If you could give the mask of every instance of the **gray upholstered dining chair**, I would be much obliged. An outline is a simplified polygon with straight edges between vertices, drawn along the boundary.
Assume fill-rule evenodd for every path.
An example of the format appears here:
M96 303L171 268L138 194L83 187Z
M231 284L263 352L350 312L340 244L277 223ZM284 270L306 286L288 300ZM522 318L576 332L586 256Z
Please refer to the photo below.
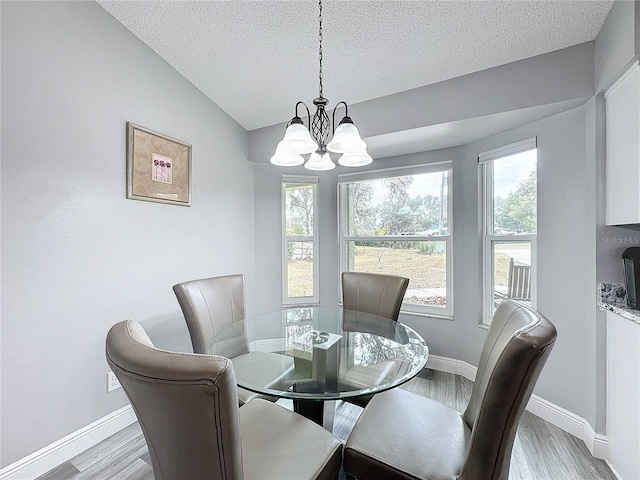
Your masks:
M343 308L349 310L377 315L397 321L404 296L410 280L404 277L360 272L342 272L342 280Z
M188 281L174 285L173 289L183 313L190 335L194 353L208 354L215 353L233 359L249 352L248 341L240 341L228 342L226 349L213 351L216 335L233 324L245 318L244 274L235 274ZM246 357L253 362L244 366L243 358L237 359L236 369L245 368L255 374L256 379L266 386L283 381L282 371L293 370L293 360L288 357L267 352L259 352L259 364L254 363L256 356ZM238 396L241 405L260 395L239 387ZM274 402L274 397L259 396Z
M236 274L188 281L176 284L173 289L182 310L191 338L194 353L209 353L214 343L214 336L235 322L245 319L245 308L244 275Z
M339 472L342 458L342 444L326 430L307 419L278 405L259 399L254 399L239 408L234 369L230 360L221 356L170 352L155 348L143 328L136 322L128 320L115 324L106 337L106 359L121 384L133 407L148 446L154 474L156 480L211 479L334 479Z
M422 396L397 388L377 395L373 398L357 421L346 443L344 457L344 468L349 478L356 477L363 480L377 478L447 480L508 480L512 448L518 424L539 375L552 349L557 335L554 325L536 311L506 299L498 307L485 340L470 401L464 413L458 411Z
M404 277L391 275L357 272L342 272L342 279L343 309L351 311L380 316L397 321L405 293L409 283L409 279ZM372 399L372 395L346 399L345 401L364 407ZM355 384L358 376L357 367L353 367L349 373ZM385 364L381 364L381 372L384 373Z

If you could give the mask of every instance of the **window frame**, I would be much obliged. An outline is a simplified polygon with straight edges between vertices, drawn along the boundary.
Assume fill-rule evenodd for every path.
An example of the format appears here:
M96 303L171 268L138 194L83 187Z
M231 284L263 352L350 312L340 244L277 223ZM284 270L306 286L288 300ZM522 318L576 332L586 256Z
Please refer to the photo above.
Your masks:
M453 161L443 161L404 167L399 167L338 175L337 187L338 200L337 204L338 212L339 262L340 272L347 271L348 267L348 258L347 249L349 241L428 241L445 242L446 254L446 307L439 307L406 303L402 302L401 313L405 314L449 319L453 318L454 307L453 288L453 232L452 209L453 199L452 195ZM448 235L396 235L374 236L358 236L348 235L346 209L348 205L346 184L410 175L425 174L448 171L447 212ZM341 282L338 282L340 305L342 301L342 291Z
M487 329L491 324L493 318L494 294L494 278L493 245L498 242L520 243L529 242L531 251L531 306L536 309L537 303L537 234L538 204L536 194L536 234L518 234L514 235L496 234L493 230L494 199L493 178L494 162L502 158L537 149L537 138L535 136L527 139L509 144L490 150L478 153L478 163L480 172L481 184L480 188L482 211L481 219L482 237L482 311L479 326ZM537 188L538 155L536 151L536 192Z
M319 181L318 176L311 176L287 175L283 174L281 178L281 211L282 263L282 307L312 305L319 305L319 252L318 229L318 187ZM288 245L293 242L312 242L313 248L313 296L297 297L288 297L288 291L289 278L288 269ZM313 235L287 235L286 185L293 183L311 185L313 194Z

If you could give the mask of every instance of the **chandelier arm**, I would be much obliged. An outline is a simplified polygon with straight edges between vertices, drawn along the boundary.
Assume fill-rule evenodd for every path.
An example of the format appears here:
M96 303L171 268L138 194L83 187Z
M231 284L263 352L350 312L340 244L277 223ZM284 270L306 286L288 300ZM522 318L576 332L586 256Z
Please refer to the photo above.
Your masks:
M335 116L335 112L342 103L345 107L345 117L348 117L348 106L346 102L342 101L341 101L336 104L336 105L333 110L332 117L332 134L336 133L335 132L336 127Z
M307 127L310 131L311 127L311 118L309 109L305 102L301 101L296 102L295 111L295 116L299 118L298 111L298 107L301 103L305 108L307 113L308 122L308 126Z

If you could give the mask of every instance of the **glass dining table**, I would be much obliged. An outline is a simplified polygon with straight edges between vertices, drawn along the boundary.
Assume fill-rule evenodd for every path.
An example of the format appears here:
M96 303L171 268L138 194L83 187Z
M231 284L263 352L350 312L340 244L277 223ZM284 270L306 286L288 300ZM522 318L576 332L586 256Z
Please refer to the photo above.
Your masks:
M423 338L410 327L387 318L340 308L320 308L300 307L253 316L234 323L216 335L208 353L229 357L232 361L238 386L260 395L293 400L294 410L328 428L332 429L334 401L366 396L394 388L410 380L424 368L428 357L428 348Z

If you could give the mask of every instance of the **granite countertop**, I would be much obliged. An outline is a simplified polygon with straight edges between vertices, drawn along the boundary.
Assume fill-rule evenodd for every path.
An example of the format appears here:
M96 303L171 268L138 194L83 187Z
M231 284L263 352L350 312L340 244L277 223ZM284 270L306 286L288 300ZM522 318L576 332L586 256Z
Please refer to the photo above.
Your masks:
M601 310L605 310L613 312L619 315L636 323L640 324L640 310L632 309L625 305L621 305L611 304L603 302L599 302L599 307Z
M601 310L610 311L619 315L640 325L640 310L633 309L628 306L626 302L626 292L622 284L601 282L598 287L598 295L599 301L598 305Z

